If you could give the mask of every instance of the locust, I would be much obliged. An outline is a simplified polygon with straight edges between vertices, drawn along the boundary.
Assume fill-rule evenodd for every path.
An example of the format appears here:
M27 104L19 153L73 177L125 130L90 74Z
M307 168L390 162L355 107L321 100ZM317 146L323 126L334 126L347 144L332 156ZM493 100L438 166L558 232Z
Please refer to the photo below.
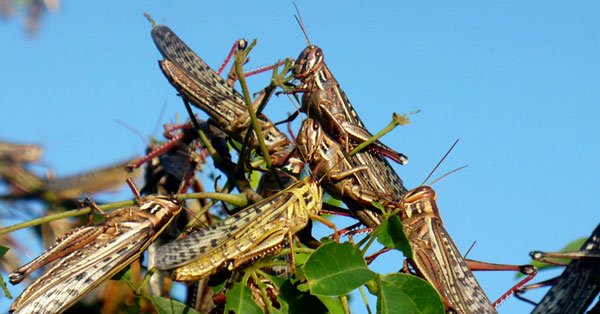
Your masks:
M378 179L367 165L354 165L344 152L342 146L325 133L319 122L308 117L302 123L296 139L296 144L300 155L309 166L315 176L323 178L321 185L330 195L343 201L348 205L348 209L355 214L355 208L369 207L371 210L362 213L374 222L379 220L372 210L379 211L372 203L385 204L400 200L394 198L394 194L387 194L377 186Z
M411 245L413 253L409 260L414 269L437 289L448 309L457 313L495 313L494 307L485 294L461 254L445 229L437 208L435 191L429 187L424 186L410 191L401 199L379 194L374 190L371 169L365 166L353 168L344 154L341 145L326 134L317 121L309 118L303 122L297 137L297 146L300 153L310 165L314 174L323 177L323 189L347 203L365 206L373 202L397 207L408 239ZM536 272L531 266L516 266L469 262L477 267L492 266L497 269L521 270L529 275ZM359 173L372 179L364 180L358 176ZM509 295L505 294L497 302L502 301Z
M444 227L436 202L436 192L430 186L421 186L406 193L401 203L399 213L404 231L412 249L412 256L407 259L417 273L433 285L440 294L448 312L456 313L496 313L495 306L503 301L516 290L532 279L536 273L535 267L531 265L516 266L485 263L465 260ZM528 276L504 294L492 304L485 294L471 271L475 269L518 270Z
M261 257L275 253L283 247L283 243L287 239L291 249L293 235L305 227L311 219L318 220L335 229L331 223L318 215L322 205L322 190L319 184L311 177L306 177L276 194L246 208L218 223L167 244L159 248L157 252L158 258L156 265L156 269L167 270L174 269L173 278L177 281L195 281L212 274L220 269L225 268L232 270ZM290 254L293 268L293 254Z
M152 29L151 35L158 49L165 59L159 62L159 66L167 79L180 94L195 106L206 112L213 121L234 140L243 143L250 126L250 117L242 95L233 88L233 82L224 80L192 50L167 26L157 26ZM265 143L274 165L287 166L289 171L295 174L299 173L303 166L299 160L289 159L289 153L292 149L292 143L286 135L282 132L264 115L259 115L258 120ZM243 40L238 40L233 48L239 50L244 49L247 43ZM265 96L263 92L255 101L253 106L255 111ZM250 145L258 148L258 142L254 134L250 139Z
M111 277L134 261L158 237L181 210L182 206L176 201L167 196L151 195L140 197L132 182L128 180L140 205L118 209L105 215L105 220L97 225L78 228L66 235L53 246L32 261L9 274L9 279L12 284L18 284L32 272L49 263L54 261L53 265L28 287L22 293L11 306L10 312L19 313L61 313L106 279Z
M59 199L74 199L86 194L92 194L97 192L115 188L121 186L127 178L136 176L140 173L128 173L125 169L127 165L131 162L131 158L129 160L112 165L70 176L59 178L53 178L45 180L41 188L41 191Z
M292 69L292 73L301 83L294 91L303 93L301 111L320 122L328 133L339 142L344 144L346 152L350 152L350 144L359 144L373 137L357 114L344 92L324 61L324 56L320 47L313 45L309 45L300 54L296 60ZM385 156L401 164L406 164L409 160L406 156L393 150L379 141L374 141L367 149L380 155Z
M0 176L3 176L10 184L12 188L11 198L17 199L38 198L48 202L66 202L80 197L81 195L90 194L109 189L113 189L122 185L126 178L138 175L125 172L125 167L132 161L130 160L117 164L84 172L70 176L54 178L42 178L22 167L16 166L8 166L0 165Z
M324 61L323 51L318 47L309 43L296 60L291 72L300 83L293 92L302 92L302 99L301 112L305 112L308 116L320 122L325 132L335 140L343 145L346 153L350 152L350 146L362 143L372 137L344 92ZM381 194L389 195L396 199L401 199L407 190L404 186L402 180L388 162L385 156L401 164L405 164L409 160L406 156L391 149L380 142L376 142L367 147L367 151L362 151L349 158L350 164L356 168L364 166L369 167L371 176L367 177L367 172L359 172L356 176L362 176L364 181L368 181L374 178L372 183ZM369 227L376 227L381 221L381 216L378 212L372 213L366 212L371 209L356 207L354 213L361 222Z
M550 289L545 295L540 302L536 304L528 300L521 297L521 299L534 304L537 307L531 312L535 314L546 313L584 313L600 292L600 225L598 225L583 245L579 251L564 253L548 253L536 251L530 253L534 260L545 262L547 258L568 258L573 260L566 267L562 274L555 278L538 283L523 287L518 291L517 296L528 290L547 285L551 285Z

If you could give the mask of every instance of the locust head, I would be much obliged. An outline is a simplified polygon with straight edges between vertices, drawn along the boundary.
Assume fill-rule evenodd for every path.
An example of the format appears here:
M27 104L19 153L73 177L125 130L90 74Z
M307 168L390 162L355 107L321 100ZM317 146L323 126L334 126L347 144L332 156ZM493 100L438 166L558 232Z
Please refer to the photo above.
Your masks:
M324 57L321 49L314 45L310 45L304 49L296 60L292 69L292 72L295 77L296 78L302 81L315 75L321 68L324 64Z
M427 186L421 186L406 193L402 201L402 206L404 209L402 214L409 218L414 215L421 216L435 214L433 215L439 216L436 200L437 198L435 191L431 187Z
M324 133L319 123L315 120L307 118L302 124L296 140L297 147L299 151L301 156L304 160L308 162L317 161L318 157L317 153L321 142L323 141Z

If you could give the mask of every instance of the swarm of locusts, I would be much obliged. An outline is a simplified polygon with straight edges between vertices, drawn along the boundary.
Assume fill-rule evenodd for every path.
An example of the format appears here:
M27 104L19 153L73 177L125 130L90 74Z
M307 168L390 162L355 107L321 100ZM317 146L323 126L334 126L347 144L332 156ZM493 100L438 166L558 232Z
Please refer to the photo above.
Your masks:
M468 260L462 255L444 226L433 189L427 185L408 190L389 161L405 165L409 157L380 142L380 137L395 127L409 123L406 115L393 114L390 125L375 135L367 129L327 65L323 51L309 42L297 58L281 61L266 69L273 72L271 82L252 99L248 88L242 67L255 43L237 39L222 66L215 72L168 27L153 24L151 36L162 57L157 66L182 99L189 121L179 125L165 125L165 142L151 145L146 156L121 166L118 176L106 170L80 176L73 184L68 180L48 182L34 177L25 181L26 164L40 158L39 146L0 144L0 178L11 187L14 196L42 197L50 191L59 196L70 190L67 200L93 191L95 183L117 178L124 183L123 173L132 177L135 170L144 168L144 184L141 191L128 179L135 200L101 205L87 199L88 207L73 210L73 215L98 215L100 222L82 222L36 258L11 272L8 277L12 285L25 281L29 284L9 309L12 313L61 313L112 278L127 282L139 301L131 312L153 312L155 307L176 312L197 311L203 313L287 312L292 311L349 312L348 293L356 289L377 296L376 312L469 313L496 313L496 306L514 293L532 288L524 285L537 274L533 265L512 266ZM567 268L568 274L583 284L561 283L560 291L553 291L552 300L540 304L539 313L566 313L563 300L582 299L567 306L586 309L599 291L597 263L578 262L578 267ZM492 303L471 271L484 269L521 271L525 278ZM299 110L286 121L276 124L261 112L275 93L297 100ZM398 273L382 275L372 272L367 265L388 250L400 250L406 259L397 261ZM214 192L207 192L197 175L210 159L226 180L214 182ZM597 231L582 250L564 257L579 261L599 258ZM189 291L182 304L168 298L168 290L173 281L185 282ZM311 235L312 222L319 222L330 228L331 236L318 240ZM105 292L105 311L114 311L127 302ZM335 226L328 215L345 215L357 221L352 226ZM277 126L302 118L298 132L283 131ZM376 239L385 248L370 256L364 254ZM557 254L536 252L533 257L542 260ZM221 73L230 59L235 61L224 79ZM33 272L45 266L45 272L35 279L28 279ZM233 88L237 81L242 92ZM372 311L365 298L366 310Z

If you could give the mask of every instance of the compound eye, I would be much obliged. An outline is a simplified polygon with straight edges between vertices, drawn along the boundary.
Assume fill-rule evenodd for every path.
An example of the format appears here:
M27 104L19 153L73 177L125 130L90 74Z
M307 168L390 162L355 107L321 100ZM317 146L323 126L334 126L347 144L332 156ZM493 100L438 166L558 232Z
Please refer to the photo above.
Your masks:
M238 41L238 50L242 50L246 49L247 45L248 45L248 43L246 39L241 39L239 40Z

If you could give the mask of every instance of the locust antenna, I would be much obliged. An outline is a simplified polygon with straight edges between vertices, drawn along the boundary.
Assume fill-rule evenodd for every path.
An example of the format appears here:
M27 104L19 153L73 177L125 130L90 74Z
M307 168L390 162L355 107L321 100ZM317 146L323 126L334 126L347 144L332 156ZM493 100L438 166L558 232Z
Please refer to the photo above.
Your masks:
M293 2L295 8L297 13L297 15L294 15L294 16L302 31L304 35L307 42L308 47L309 46L311 45L310 40L308 36L299 10L295 2Z
M471 251L473 249L477 242L477 240L475 240L464 255L464 258L467 258L467 256Z
M153 136L156 136L160 123L160 122L163 117L165 113L167 104L166 101L164 101L161 107L161 109L153 131Z
M431 186L439 181L444 178L454 173L467 167L468 167L468 165L464 165L464 166L459 167L447 173L436 179L428 185Z
M419 186L423 186L426 183L441 164L450 153L456 145L458 143L459 139L458 138L448 150L445 154L436 165L426 178Z
M136 129L127 123L119 119L114 119L114 122L118 124L122 127L133 133L136 136L146 145L147 139Z
M147 145L147 140L139 131L129 124L119 119L114 119L115 122L126 129L131 132L139 138L140 138L144 145ZM165 112L166 107L166 103L165 101L161 107L161 110L157 120L154 128L153 135L151 136L155 137L156 134L162 118Z

